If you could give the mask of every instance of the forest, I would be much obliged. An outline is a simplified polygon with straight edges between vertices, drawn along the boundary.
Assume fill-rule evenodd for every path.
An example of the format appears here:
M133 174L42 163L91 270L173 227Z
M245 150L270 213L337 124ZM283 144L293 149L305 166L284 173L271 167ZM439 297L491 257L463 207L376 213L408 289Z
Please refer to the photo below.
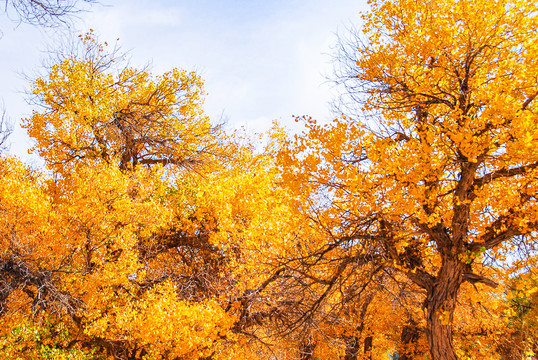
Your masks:
M0 359L144 360L155 359L200 360L253 359L282 360L453 360L462 359L531 360L538 352L538 2L531 0L370 0L361 24L338 43L334 81L338 85L341 114L328 124L304 115L295 119L304 129L294 134L277 122L267 135L228 131L204 113L205 86L199 74L178 67L161 74L132 66L114 46L101 41L93 31L78 36L72 48L63 50L43 74L29 83L33 114L20 120L35 144L31 151L42 159L43 166L35 168L4 152L0 158ZM77 2L8 0L25 21L43 27L76 9Z

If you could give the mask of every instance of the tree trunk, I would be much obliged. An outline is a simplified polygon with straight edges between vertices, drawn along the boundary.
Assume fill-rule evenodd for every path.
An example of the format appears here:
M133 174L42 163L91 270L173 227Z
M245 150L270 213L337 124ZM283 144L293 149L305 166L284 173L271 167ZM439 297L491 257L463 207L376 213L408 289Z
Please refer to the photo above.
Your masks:
M432 286L429 290L426 302L427 314L427 336L432 360L457 360L453 342L452 321L457 298L457 293L463 280L464 264L457 259L457 255L453 255L452 258L444 258L441 268Z
M344 341L346 346L345 352L343 360L357 360L358 355L360 351L360 347L359 342L360 338L365 326L365 319L368 307L372 300L374 296L373 294L369 294L365 299L362 305L359 320L360 322L357 328L356 336L348 336L344 337ZM371 351L373 338L369 336L364 339L364 351L365 355L368 351ZM371 358L371 355L368 357Z
M312 339L310 336L302 341L299 347L299 356L300 360L311 360L313 356L314 350L316 346L316 344Z
M345 342L346 346L345 353L343 360L357 360L361 347L359 342L360 338L355 336L351 337L346 337ZM365 359L372 359L371 351L373 346L373 336L367 336L364 340L364 349Z
M416 343L419 338L419 330L417 324L411 319L408 325L405 325L402 330L401 337L401 349L397 352L399 352L399 360L410 360L414 359L417 354L416 347Z
M369 359L370 360L372 359L372 353L371 353L373 346L373 336L367 336L364 341L364 350L365 358Z
M343 360L357 360L357 357L360 350L359 339L358 337L354 336L348 336L350 337L345 337L345 345L346 343L345 354Z

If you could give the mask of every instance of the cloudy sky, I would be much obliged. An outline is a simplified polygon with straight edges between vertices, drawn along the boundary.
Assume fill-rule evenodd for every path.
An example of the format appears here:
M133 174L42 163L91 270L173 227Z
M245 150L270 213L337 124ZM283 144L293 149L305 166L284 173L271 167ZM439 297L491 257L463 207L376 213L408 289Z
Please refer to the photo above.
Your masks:
M92 27L102 40L111 42L118 38L122 49L129 50L133 65L142 66L149 63L153 72L160 73L175 67L198 71L206 82L206 111L215 121L224 116L232 129L243 126L250 131L264 131L276 119L285 125L292 123L292 115L310 115L321 120L332 118L328 105L333 96L330 83L325 79L331 72L331 49L336 42L336 33L345 33L345 27L359 22L360 12L367 8L364 0L158 0L104 0L90 8L89 12L81 14L72 27L73 33L83 33ZM29 84L21 74L33 75L39 72L42 59L46 57L43 51L55 43L56 34L52 31L17 23L2 15L0 19L1 36L0 41L0 98L12 123L16 124L33 110L26 104L24 92ZM27 160L26 153L32 142L15 125L15 133L11 139L11 152Z

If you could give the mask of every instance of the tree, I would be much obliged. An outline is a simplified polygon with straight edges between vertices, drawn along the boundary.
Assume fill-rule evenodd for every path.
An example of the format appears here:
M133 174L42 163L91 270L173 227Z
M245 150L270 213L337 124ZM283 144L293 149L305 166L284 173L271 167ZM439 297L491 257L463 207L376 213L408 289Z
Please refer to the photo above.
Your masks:
M203 96L202 81L195 73L176 69L155 78L149 72L129 67L122 67L122 58L115 49L109 51L106 45L100 44L91 32L80 37L83 47L78 54L74 53L52 66L47 78L40 78L35 81L32 91L35 97L34 101L44 107L41 112L35 111L31 118L25 120L23 126L27 127L29 135L37 140L35 148L50 166L55 166L57 171L66 171L72 161L97 160L116 164L123 170L134 167L138 164L149 165L180 165L187 167L211 155L211 149L217 147L217 128L212 126L202 110Z
M1 115L0 116L0 150L4 150L7 146L6 142L7 142L8 137L11 135L12 131L12 127L6 115L6 114L5 110L3 110Z
M507 326L510 330L507 337L500 347L500 351L504 359L518 359L538 353L536 303L537 297L536 276L534 271L529 271L511 279L509 283L509 290L504 299L508 305L506 311L509 315L509 320Z
M83 10L79 5L80 2L87 3L94 3L96 0L8 0L4 0L4 12L9 15L11 11L15 11L17 18L16 20L34 25L49 27L55 27L61 24L65 24L71 16Z
M454 315L462 284L468 282L484 293L484 286L494 287L503 282L501 263L504 255L520 259L528 254L514 251L521 244L535 244L538 227L538 202L536 197L538 181L538 130L536 113L538 32L537 4L531 1L427 1L370 1L371 11L363 16L364 25L355 44L342 58L344 71L340 79L367 119L363 121L342 117L326 127L307 120L307 131L280 154L283 169L287 174L285 178L305 193L305 203L302 207L312 221L332 236L331 249L355 249L357 256L363 254L406 277L424 291L426 333L432 359L458 359L458 344L454 342ZM331 253L319 251L325 257Z
M146 70L127 67L92 35L81 36L82 52L72 54L51 67L50 72L33 82L34 100L39 107L25 123L47 167L45 172L34 171L12 158L0 158L0 201L2 212L0 238L0 356L14 358L33 348L33 357L45 359L49 356L89 356L119 359L232 359L247 349L259 349L261 343L254 330L275 309L265 294L279 278L270 254L283 258L293 243L290 228L297 228L300 218L292 215L291 196L284 187L279 187L280 173L268 154L256 154L249 139L224 135L202 111L202 82L196 74L177 69L156 77Z

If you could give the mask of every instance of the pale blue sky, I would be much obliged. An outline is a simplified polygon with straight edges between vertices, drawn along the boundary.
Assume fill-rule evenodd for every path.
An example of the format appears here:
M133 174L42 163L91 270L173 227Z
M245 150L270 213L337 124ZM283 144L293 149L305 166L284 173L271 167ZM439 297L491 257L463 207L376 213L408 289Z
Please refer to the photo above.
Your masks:
M243 126L250 131L265 131L275 118L284 124L292 124L292 115L310 115L321 120L331 119L328 103L332 98L329 84L323 76L331 73L331 48L336 42L335 32L344 32L346 26L359 21L359 12L366 9L365 0L268 0L264 1L216 0L107 0L93 7L90 12L82 14L73 26L79 34L92 27L102 40L112 41L119 37L122 48L130 51L133 65L151 64L152 70L158 73L177 67L198 71L206 81L206 111L214 120L225 114L231 128ZM18 26L3 15L0 19L0 28L3 33L0 43L1 54L0 61L0 96L13 123L31 112L31 108L25 104L23 92L28 84L19 73L35 74L38 69L47 43L54 42L54 32L22 24ZM11 152L27 159L24 154L31 143L19 128L11 139Z

